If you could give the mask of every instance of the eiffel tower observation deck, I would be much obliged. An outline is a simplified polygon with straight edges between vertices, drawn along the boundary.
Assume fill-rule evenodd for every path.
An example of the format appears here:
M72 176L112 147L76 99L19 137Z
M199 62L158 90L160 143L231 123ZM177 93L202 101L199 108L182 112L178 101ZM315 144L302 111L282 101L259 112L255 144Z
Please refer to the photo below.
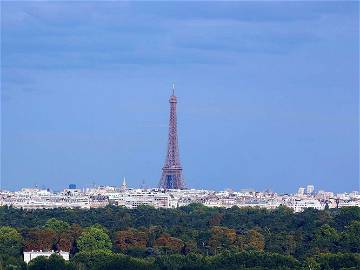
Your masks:
M162 169L162 174L159 185L160 188L169 189L184 189L185 187L182 175L182 169L179 154L178 140L177 127L177 116L176 111L177 99L175 95L175 87L173 83L173 91L171 95L169 100L170 106L170 115L169 126L168 141L167 152L165 161L164 165Z

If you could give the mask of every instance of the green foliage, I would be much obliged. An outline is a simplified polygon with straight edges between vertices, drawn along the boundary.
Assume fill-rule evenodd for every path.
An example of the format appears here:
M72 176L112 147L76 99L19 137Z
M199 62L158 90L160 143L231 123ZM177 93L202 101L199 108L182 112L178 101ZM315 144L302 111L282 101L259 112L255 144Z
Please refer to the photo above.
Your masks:
M142 259L134 258L132 257L119 254L115 254L108 260L106 260L99 263L92 268L95 270L101 270L105 269L110 270L119 270L117 269L126 270L151 270L155 269L153 264L151 261Z
M149 269L170 270L198 270L207 269L212 270L249 269L300 269L301 265L298 261L291 257L277 254L258 252L253 251L249 252L244 251L239 253L226 253L211 257L207 257L195 254L189 254L185 256L176 254L165 256L159 256L154 259L140 259L120 254L97 252L78 253L73 260L76 266L85 269L118 269L145 270Z
M23 260L21 256L12 256L1 254L0 255L0 269L11 270L9 269L16 270L26 270L27 268L26 264Z
M86 252L78 252L73 259L74 265L79 269L100 269L98 270L107 269L122 269L120 270L131 269L138 270L154 269L153 259L141 259L135 258L121 254L115 254L110 251L102 250Z
M94 251L81 251L74 256L72 260L76 266L77 268L86 269L91 269L97 265L105 261L109 261L112 257L113 256L113 252L109 250L96 250Z
M70 227L69 223L65 222L61 220L59 220L55 218L51 218L46 222L44 227L50 229L54 230L56 232L60 233L65 231L69 229Z
M112 243L106 231L106 230L101 227L95 225L88 228L82 233L77 242L77 246L80 251L87 251L106 250L110 250L112 246Z
M345 208L340 208L339 211L335 212L334 223L334 227L335 227L339 230L341 230L345 228L347 226L349 226L352 221L356 220L360 221L360 207L343 207Z
M212 269L236 269L236 267L242 266L244 269L249 268L259 267L265 269L299 269L301 266L300 262L290 256L286 256L278 254L268 253L253 251L246 251L238 253L226 253L219 256L215 256L211 258L210 262Z
M28 269L31 270L75 270L75 267L70 262L66 262L62 257L56 254L52 254L49 258L42 256L37 257L29 262Z
M342 239L341 242L343 249L356 253L360 253L360 221L352 221L349 226L346 227L345 230L342 235Z
M20 255L22 244L22 238L18 231L15 228L7 226L3 226L1 227L0 228L0 254L3 255L16 256Z
M334 252L336 251L339 239L340 238L338 233L335 228L333 228L327 224L325 224L318 229L315 234L315 237L313 242L314 246L315 249L319 249L320 252Z
M360 269L360 254L356 254L346 253L344 254L340 253L334 254L328 253L326 254L322 254L317 257L317 262L319 263L320 267L321 270L339 270L343 268L353 268Z
M328 209L324 211L308 209L301 213L294 213L290 208L280 207L274 210L232 207L228 209L222 208L209 208L199 204L192 204L187 206L174 209L157 209L147 206L142 206L135 209L129 209L113 206L89 210L77 209L53 209L25 210L8 207L0 207L0 242L0 269L25 269L21 257L21 249L48 249L55 248L70 251L73 256L70 263L58 258L40 258L31 262L28 269L74 269L81 270L104 269L172 269L195 270L210 269L283 270L287 269L312 270L360 270L359 256L360 252L360 208L356 207L336 209Z

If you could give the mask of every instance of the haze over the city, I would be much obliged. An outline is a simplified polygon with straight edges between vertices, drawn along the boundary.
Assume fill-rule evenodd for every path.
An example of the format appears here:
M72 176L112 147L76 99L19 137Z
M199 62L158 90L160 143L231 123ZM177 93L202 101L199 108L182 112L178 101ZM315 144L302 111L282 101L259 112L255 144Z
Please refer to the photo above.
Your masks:
M179 147L185 181L188 187L211 189L239 188L272 189L278 192L295 192L299 186L314 184L316 188L334 191L359 190L358 126L359 122L359 2L216 2L137 3L121 2L1 2L2 53L1 60L1 109L2 113L1 168L1 187L7 189L17 189L36 185L61 189L72 183L82 186L99 185L119 185L125 175L129 186L140 186L144 179L147 186L158 186L166 151L171 85L175 81L178 109Z

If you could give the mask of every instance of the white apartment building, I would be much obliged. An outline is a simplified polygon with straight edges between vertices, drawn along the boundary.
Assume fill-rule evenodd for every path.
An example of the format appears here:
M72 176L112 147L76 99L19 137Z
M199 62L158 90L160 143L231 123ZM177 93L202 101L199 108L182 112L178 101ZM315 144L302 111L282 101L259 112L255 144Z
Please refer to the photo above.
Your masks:
M149 190L144 190L139 189L135 190L129 190L126 192L121 192L107 193L104 195L108 196L110 202L113 202L115 205L122 206L129 208L135 208L141 205L147 205L152 206L156 208L173 208L177 207L177 205L168 193L160 193Z
M314 208L318 210L322 210L325 208L325 204L321 204L318 200L314 199L299 199L293 198L289 200L286 205L294 210L294 212L301 212L305 210L307 208Z

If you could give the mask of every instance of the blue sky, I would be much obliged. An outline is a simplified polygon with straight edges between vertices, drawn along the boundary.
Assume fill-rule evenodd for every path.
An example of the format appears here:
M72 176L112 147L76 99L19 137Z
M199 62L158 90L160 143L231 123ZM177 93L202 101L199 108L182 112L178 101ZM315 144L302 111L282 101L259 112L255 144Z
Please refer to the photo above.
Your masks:
M172 82L177 84L180 153L187 185L194 188L225 189L255 188L259 190L272 189L279 192L294 192L299 185L314 184L316 188L337 191L359 190L358 128L359 50L359 4L355 2L92 2L40 2L1 2L2 51L1 68L2 153L1 168L2 188L13 189L35 185L60 189L72 183L82 186L96 184L120 185L122 176L126 176L130 186L139 186L144 179L147 186L157 186L160 177L167 144L168 100Z

